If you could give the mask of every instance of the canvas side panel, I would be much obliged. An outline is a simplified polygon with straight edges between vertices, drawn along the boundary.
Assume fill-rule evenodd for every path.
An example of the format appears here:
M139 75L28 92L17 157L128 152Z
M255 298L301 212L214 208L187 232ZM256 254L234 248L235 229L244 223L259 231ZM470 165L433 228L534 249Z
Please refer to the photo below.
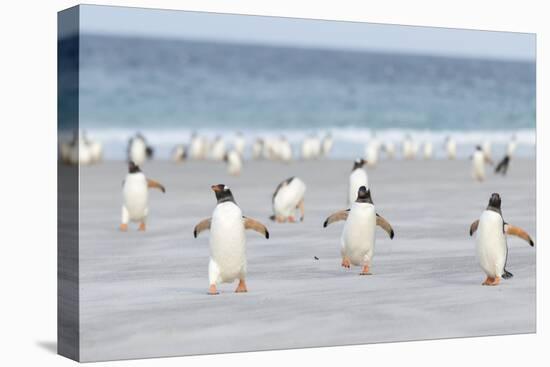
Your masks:
M58 354L79 361L79 223L79 185L78 142L74 140L79 128L79 7L74 7L58 13L58 169L57 173L58 183L57 189L58 193L58 289L57 326Z

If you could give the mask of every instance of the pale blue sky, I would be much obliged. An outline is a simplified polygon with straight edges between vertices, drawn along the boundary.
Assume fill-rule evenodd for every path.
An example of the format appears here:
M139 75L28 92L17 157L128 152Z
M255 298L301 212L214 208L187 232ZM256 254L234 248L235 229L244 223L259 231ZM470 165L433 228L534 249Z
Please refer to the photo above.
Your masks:
M86 33L117 34L139 36L176 38L198 40L209 40L304 47L348 49L399 52L470 57L534 60L536 53L536 39L535 34L462 30L456 29L388 25L351 22L342 22L208 13L103 6L83 5L81 9L80 24L81 30Z

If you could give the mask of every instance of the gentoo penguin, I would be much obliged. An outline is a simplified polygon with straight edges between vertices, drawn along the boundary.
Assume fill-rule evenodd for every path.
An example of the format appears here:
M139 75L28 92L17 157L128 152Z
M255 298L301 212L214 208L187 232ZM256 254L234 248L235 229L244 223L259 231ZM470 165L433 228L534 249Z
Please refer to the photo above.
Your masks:
M364 168L365 163L368 163L363 159L359 158L354 161L353 167L349 177L348 194L348 199L347 204L350 205L356 200L357 196L358 189L362 186L369 187L367 171Z
M503 159L498 163L495 169L495 173L498 174L506 175L509 165L511 159L509 155L505 155Z
M512 235L517 236L526 241L533 247L534 243L530 236L522 229L506 223L503 219L501 209L501 199L499 193L492 193L489 203L485 211L483 211L480 218L471 224L470 229L470 237L476 232L476 243L478 259L481 267L487 276L486 280L481 284L485 285L494 286L499 284L501 278L507 279L514 276L506 270L506 265L508 253L506 235Z
M174 147L172 154L172 158L174 162L179 163L184 162L187 158L187 150L184 144L179 144Z
M411 160L415 158L415 144L412 138L408 133L402 143L402 145L403 155L404 159Z
M482 147L478 145L472 157L472 177L476 180L480 182L485 179L485 163L493 163L487 159L487 157L483 151Z
M300 221L303 221L305 209L304 204L304 199L306 188L305 183L300 179L296 177L290 177L279 184L276 189L272 197L272 202L274 214L269 219L282 223L287 221L292 222L296 222L295 213L296 209L300 209Z
M88 140L87 141L84 131L78 136L78 144L73 147L72 157L72 161L76 164L84 165L88 165L93 163L93 157L90 148Z
M252 158L254 159L258 159L262 158L262 154L264 147L264 140L261 138L257 138L254 143L252 147Z
M245 138L241 132L238 132L236 135L233 145L234 147L234 149L241 157L242 155L243 157L246 144Z
M369 167L375 167L378 161L379 143L378 141L374 136L368 143L365 149L366 162Z
M123 194L122 217L120 228L121 231L127 231L129 221L135 222L139 222L139 231L145 231L146 227L146 221L148 214L148 188L156 188L165 193L165 187L153 179L148 179L140 169L134 162L130 161L128 165L128 173L123 183Z
M326 134L322 141L321 146L321 151L323 156L326 157L330 154L331 151L333 146L333 141L332 134L328 133L329 134Z
M514 154L517 147L517 139L516 135L513 135L507 146L507 155L511 158Z
M327 218L322 227L326 227L330 224L342 220L347 221L345 222L341 238L341 251L342 261L341 265L346 268L350 268L351 265L363 267L360 275L370 275L370 269L372 260L374 255L375 237L375 230L377 225L383 228L388 234L391 240L394 236L394 231L391 226L384 218L377 214L372 200L370 191L365 186L361 186L358 191L357 198L350 209L338 211Z
M245 281L247 270L245 229L251 229L269 238L269 232L263 224L251 218L243 216L241 209L236 203L229 187L222 184L210 186L215 193L217 204L211 217L203 220L194 227L194 237L197 238L198 234L205 230L210 230L210 236L209 287L208 294L213 295L218 294L217 287L219 283L229 283L239 278L239 283L235 292L248 292Z
M278 155L280 160L286 163L290 162L292 159L292 147L290 143L286 138L285 136L281 136L279 140L278 149Z
M242 160L241 156L235 149L231 150L225 155L224 159L227 164L227 169L229 174L235 176L236 176L240 175L242 168Z
M392 141L389 141L385 142L382 148L386 155L388 159L393 159L395 156L395 146L393 142Z
M217 137L216 137L214 142L211 148L211 158L214 160L221 161L223 160L226 153L225 144L224 140L219 136Z
M448 136L445 141L445 147L447 154L448 159L452 160L456 159L456 155L457 149L456 143L452 137Z
M424 159L428 160L432 158L433 152L433 146L431 142L429 141L425 141L423 147L423 155Z
M103 147L101 143L97 141L94 140L89 143L89 148L91 156L92 163L96 164L102 161L103 157Z
M192 159L204 159L204 147L205 143L203 138L197 135L197 133L193 132L189 143L189 157Z
M143 135L139 133L134 136L135 137L130 138L127 151L128 155L128 161L134 162L138 166L142 165L147 159L151 159L153 156L153 148L148 145Z
M321 141L316 135L312 135L307 137L303 140L301 149L302 151L302 158L306 160L311 159L316 159L320 156L321 152Z

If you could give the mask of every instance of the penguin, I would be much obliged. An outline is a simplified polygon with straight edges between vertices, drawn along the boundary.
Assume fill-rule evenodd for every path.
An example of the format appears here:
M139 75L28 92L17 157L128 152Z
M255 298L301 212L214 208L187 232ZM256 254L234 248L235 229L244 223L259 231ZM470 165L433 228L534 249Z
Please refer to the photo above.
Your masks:
M497 193L493 193L490 198L486 210L482 212L480 218L472 223L470 227L470 236L476 235L475 239L477 251L477 256L481 267L486 275L486 279L481 285L495 286L500 283L501 278L507 279L513 276L506 268L508 253L506 234L516 236L528 242L532 248L534 243L530 236L522 229L505 222L502 215L501 206L501 196Z
M194 235L195 239L202 231L210 230L210 258L208 270L209 276L209 285L208 294L213 295L219 294L217 287L219 283L228 283L238 279L239 283L235 291L236 293L247 292L246 279L247 272L246 243L245 229L251 229L261 234L269 240L269 232L265 225L256 220L244 216L236 202L229 187L221 184L211 186L218 202L211 217L200 221L194 228Z
M301 149L302 151L302 158L305 160L313 159L317 159L321 153L321 142L317 136L312 135L307 137L303 140Z
M89 141L88 141L84 132L79 134L77 145L73 145L72 160L74 164L79 164L83 166L85 165L89 165L93 163L93 159L92 152L90 149Z
M415 144L412 138L408 133L402 143L402 145L403 155L404 159L411 160L415 158Z
M506 175L509 165L511 158L509 155L505 155L503 159L498 163L495 169L495 174L502 174L503 176Z
M295 212L298 208L300 212L300 221L304 220L305 207L304 204L304 198L306 190L306 186L304 182L297 177L291 177L279 183L272 197L272 202L274 214L270 218L270 219L280 223L289 222L295 222Z
M382 147L382 148L386 155L388 159L393 159L395 156L395 146L393 142L391 141L386 141Z
M99 163L102 161L103 157L103 147L101 143L97 141L93 141L89 142L89 147L91 158L91 162L95 164Z
M491 145L491 141L489 140L484 140L482 144L482 148L483 152L485 155L487 160L491 160L492 161Z
M241 172L242 168L242 159L240 154L235 150L231 150L225 155L224 160L227 164L227 169L229 174L235 176L239 176Z
M472 157L472 177L476 180L480 182L484 181L485 177L485 163L493 163L487 159L487 157L483 151L482 147L478 145Z
M185 146L186 145L180 144L174 147L172 154L172 158L174 162L179 163L184 162L187 158L187 150Z
M321 145L322 156L327 157L330 153L332 149L333 145L333 140L332 135L331 133L327 133L323 139Z
M217 138L216 136L214 143L212 144L211 151L211 158L214 160L218 161L222 161L223 160L226 153L225 144L224 140L219 136Z
M154 151L152 147L148 145L146 140L144 136L139 133L137 133L134 137L130 138L127 151L128 155L128 161L134 162L137 166L141 166L147 159L152 159Z
M196 132L193 132L189 143L189 157L192 159L204 159L204 140L202 137L198 136Z
M130 221L139 222L139 231L145 231L146 227L146 221L148 214L148 188L155 188L164 193L166 192L165 187L155 180L146 178L139 166L132 161L128 162L128 173L123 183L122 194L123 192L122 218L120 228L121 231L126 232Z
M513 135L507 146L507 155L511 158L514 154L517 148L517 139L516 135Z
M366 162L369 167L375 167L378 161L379 142L378 141L374 136L369 142L365 149Z
M285 136L281 136L279 140L279 142L278 147L279 147L278 151L279 159L285 163L289 163L292 159L292 148L290 143L286 138Z
M261 138L257 138L252 146L252 158L254 159L258 159L262 158L262 154L264 147L264 140Z
M357 196L358 189L362 186L369 188L368 175L363 166L368 162L361 158L359 158L354 161L354 164L352 170L349 177L348 194L347 204L350 205L356 200Z
M423 155L425 160L428 160L432 158L433 152L433 146L431 142L430 141L426 141L423 145Z
M246 144L246 142L242 133L240 132L239 131L236 135L233 145L235 151L241 156L243 157Z
M457 148L456 143L452 137L448 136L445 141L445 147L447 154L447 159L452 160L456 159Z
M362 270L359 275L371 275L370 270L374 254L375 240L375 230L377 225L385 230L392 240L395 233L389 222L377 213L371 197L371 192L365 186L361 186L358 190L356 200L349 209L336 212L329 216L322 225L326 228L330 224L344 219L345 223L341 237L341 253L342 261L341 266L349 269L351 265L358 266L362 266Z

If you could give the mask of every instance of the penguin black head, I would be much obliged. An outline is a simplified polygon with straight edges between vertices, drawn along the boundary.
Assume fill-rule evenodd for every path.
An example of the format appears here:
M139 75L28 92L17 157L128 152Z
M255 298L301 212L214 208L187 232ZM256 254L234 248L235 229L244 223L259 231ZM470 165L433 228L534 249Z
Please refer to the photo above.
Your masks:
M365 187L366 186L362 186L358 189L358 193L357 197L356 202L364 203L368 203L373 204L373 203L370 190Z
M352 171L358 168L361 168L368 162L364 159L362 158L358 158L354 161L354 165Z
M501 211L501 198L499 194L497 193L493 193L489 201L487 209L496 211L500 213Z
M229 201L231 202L235 202L231 191L228 186L227 186L223 184L219 184L217 185L212 185L211 188L215 193L217 200L218 204Z
M131 160L128 164L128 172L131 173L136 173L141 172L141 171L138 165L137 165L132 161Z

